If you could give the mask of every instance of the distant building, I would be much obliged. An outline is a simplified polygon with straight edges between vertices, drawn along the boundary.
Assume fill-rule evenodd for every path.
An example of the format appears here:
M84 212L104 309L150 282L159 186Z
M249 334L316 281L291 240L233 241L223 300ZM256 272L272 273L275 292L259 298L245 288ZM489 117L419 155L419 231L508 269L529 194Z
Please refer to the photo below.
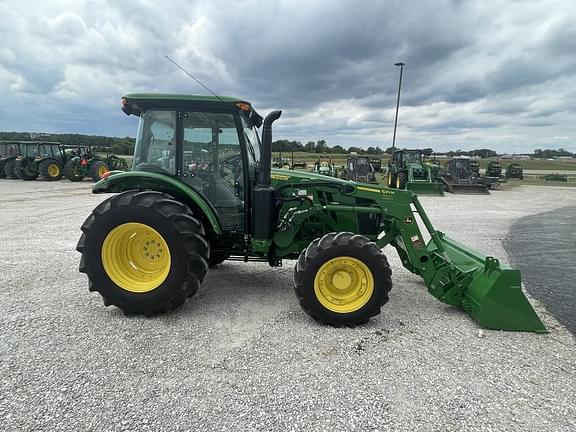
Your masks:
M530 155L512 154L507 154L499 156L500 159L507 159L526 160L530 160L531 158L531 156Z

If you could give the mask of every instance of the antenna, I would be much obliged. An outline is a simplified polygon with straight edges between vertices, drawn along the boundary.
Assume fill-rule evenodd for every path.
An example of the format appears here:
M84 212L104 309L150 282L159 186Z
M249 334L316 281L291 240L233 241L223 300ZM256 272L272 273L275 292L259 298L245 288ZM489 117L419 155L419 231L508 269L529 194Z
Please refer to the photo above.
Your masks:
M199 84L222 102L223 102L223 99L222 99L198 79L194 76L188 72L179 65L176 62L166 55L165 54L165 58L168 60L185 73L192 78Z

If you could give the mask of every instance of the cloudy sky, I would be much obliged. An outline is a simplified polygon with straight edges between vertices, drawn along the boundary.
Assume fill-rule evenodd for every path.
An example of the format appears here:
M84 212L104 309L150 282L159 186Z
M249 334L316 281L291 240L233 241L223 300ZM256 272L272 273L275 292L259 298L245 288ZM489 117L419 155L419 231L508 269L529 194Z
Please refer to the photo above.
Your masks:
M163 57L169 55L217 93L247 99L263 114L272 109L283 109L283 118L277 122L275 137L303 141L326 139L329 145L387 147L391 145L399 70L393 63L405 61L397 141L400 147L432 147L436 150L490 148L503 152L527 152L537 148L564 148L576 152L576 2L569 0L444 0L427 1L245 0L225 1L81 0L0 0L0 131L71 132L117 136L134 136L136 119L124 116L119 109L120 96L128 92L153 91L201 94L205 91Z

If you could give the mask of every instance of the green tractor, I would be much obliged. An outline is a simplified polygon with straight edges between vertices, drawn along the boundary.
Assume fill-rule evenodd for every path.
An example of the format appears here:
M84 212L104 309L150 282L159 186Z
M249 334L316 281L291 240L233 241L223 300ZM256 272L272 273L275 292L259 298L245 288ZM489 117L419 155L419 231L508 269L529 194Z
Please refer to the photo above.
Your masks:
M511 163L507 166L505 176L507 178L516 178L520 180L524 180L523 172L523 168L521 164L517 163Z
M341 176L342 179L356 181L356 182L373 183L377 183L376 176L376 171L370 161L370 157L354 155L348 158Z
M14 168L16 163L16 159L21 153L21 147L23 147L22 143L18 141L2 141L0 144L0 178L18 178L14 172Z
M444 187L439 178L439 169L437 165L423 162L423 154L421 150L411 150L404 149L394 151L392 157L388 163L388 168L387 183L389 188L404 189L410 190L418 194L444 195Z
M279 156L277 158L273 159L272 166L272 167L277 168L288 169L288 170L292 169L291 161L287 158L282 157L282 152L279 152Z
M27 180L33 180L39 177L44 180L52 181L61 179L63 165L66 160L64 146L57 142L35 142L26 144L22 155L18 157L15 166L14 171L17 177Z
M337 170L335 165L330 157L326 157L320 156L313 166L312 172L321 175L331 177L337 177Z
M96 207L81 226L82 234L76 249L81 253L80 270L88 276L89 289L103 296L105 305L115 305L127 314L153 315L174 309L196 293L209 268L227 259L266 262L271 266L279 266L284 258L297 260L294 272L294 289L302 309L315 320L335 326L353 326L363 324L376 315L388 300L392 286L391 269L382 249L388 244L395 248L406 268L423 279L430 293L442 302L463 309L483 326L494 329L542 332L546 329L521 290L520 272L459 243L435 229L416 195L412 192L344 180L317 174L271 168L272 125L282 113L274 110L263 120L248 102L236 98L157 94L132 94L123 97L122 111L140 118L132 171L111 174L93 186L93 193L115 193ZM197 170L197 149L206 150L208 163ZM262 126L262 140L256 130Z
M100 181L103 177L110 169L107 162L95 156L91 146L80 145L75 147L74 153L71 158L69 158L64 166L64 175L69 181L76 182L82 181L86 177L90 177L95 181ZM121 158L115 156L116 160ZM109 155L106 159L110 159Z

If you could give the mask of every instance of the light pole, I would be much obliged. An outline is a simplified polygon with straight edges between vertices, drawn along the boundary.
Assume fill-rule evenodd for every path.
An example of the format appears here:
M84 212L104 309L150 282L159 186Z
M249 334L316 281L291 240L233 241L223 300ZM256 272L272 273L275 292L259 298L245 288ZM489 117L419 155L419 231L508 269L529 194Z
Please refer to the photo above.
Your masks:
M400 63L395 63L395 66L399 66L400 68L399 85L398 87L397 102L395 118L393 137L392 150L393 153L395 148L396 131L397 127L398 115L400 99L400 95L402 79L403 68L405 65L405 63L399 62Z

